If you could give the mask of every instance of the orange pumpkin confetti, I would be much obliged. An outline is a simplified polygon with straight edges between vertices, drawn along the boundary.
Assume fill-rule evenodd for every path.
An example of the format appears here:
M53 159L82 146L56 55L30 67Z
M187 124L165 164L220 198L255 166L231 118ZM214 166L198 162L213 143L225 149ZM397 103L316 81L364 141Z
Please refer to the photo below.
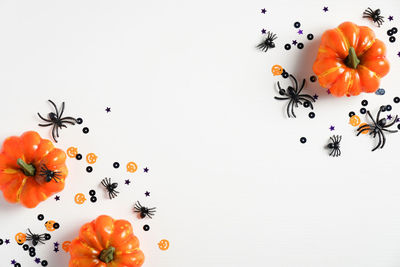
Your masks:
M68 252L69 250L69 246L70 248L71 242L70 241L66 241L62 243L62 247L65 252Z
M359 116L355 115L354 115L350 118L349 123L353 126L357 126L359 125L361 121Z
M98 157L93 153L89 153L88 155L87 153L86 159L87 163L92 164L94 164L96 161Z
M282 66L278 65L274 65L271 70L273 75L276 76L281 75L283 73L283 69Z
M159 248L164 251L167 250L168 250L168 249L170 245L169 241L165 239L161 240L158 244Z
M67 150L67 155L71 158L75 158L78 153L78 149L75 147L69 147Z
M132 173L136 172L137 168L137 164L134 162L129 162L126 167L128 172Z
M79 193L75 195L75 199L74 197L76 203L80 205L84 203L86 200L85 195L83 193Z
M45 224L46 229L49 231L51 231L51 232L56 230L57 229L53 226L57 223L53 220L49 220L51 221L47 221Z
M26 241L26 234L19 232L21 233L16 234L15 239L17 243L21 245L22 244Z

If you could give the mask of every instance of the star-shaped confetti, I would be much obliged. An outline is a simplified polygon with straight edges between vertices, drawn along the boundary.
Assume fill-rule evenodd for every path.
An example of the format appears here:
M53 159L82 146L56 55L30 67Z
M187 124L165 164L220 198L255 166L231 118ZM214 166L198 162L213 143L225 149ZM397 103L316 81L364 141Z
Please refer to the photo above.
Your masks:
M297 33L301 35L302 33L303 35L303 30L299 29Z
M400 118L397 118L396 122L400 122Z
M266 13L266 9L264 7L262 10L261 8L261 13L265 14Z
M389 114L388 116L387 114L387 120L391 120L392 118L393 117Z
M319 96L316 94L312 97L316 100L317 100Z
M58 247L59 245L58 241L57 243L56 241L54 244L55 247Z
M11 264L14 265L17 263L15 259L13 259L12 261L11 259Z
M266 34L266 30L264 29L261 30L262 34Z
M293 40L292 43L292 45L297 45L297 40Z
M388 19L390 21L394 20L393 19L393 16L389 16Z
M329 128L331 132L332 131L335 130L335 127L331 125Z
M126 181L125 179L125 184L128 185L131 183L129 179L127 179Z
M330 89L326 90L327 94L331 94L330 90L328 90Z
M111 112L111 108L109 107L108 107L104 110L108 113Z
M59 248L57 247L56 248L55 246L54 251L56 254L59 250Z
M40 258L35 258L34 262L35 261L38 265L41 261Z
M5 239L5 244L9 244L10 242L10 240L9 239Z
M397 55L400 57L400 50Z
M55 198L56 201L59 201L60 200L60 196L56 195Z
M149 197L150 196L150 192L146 191L145 194L146 197Z
M144 169L145 174L146 172L147 174L149 170L146 166Z
M328 10L328 7L324 7L323 10L325 12L329 11Z

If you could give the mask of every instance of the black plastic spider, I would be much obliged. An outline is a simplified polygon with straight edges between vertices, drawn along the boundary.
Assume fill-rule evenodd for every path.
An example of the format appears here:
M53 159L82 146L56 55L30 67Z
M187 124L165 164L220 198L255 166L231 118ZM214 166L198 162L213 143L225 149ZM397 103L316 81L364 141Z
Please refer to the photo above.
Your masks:
M376 147L371 150L375 151L378 147L382 149L384 146L386 142L386 137L385 139L384 131L388 132L393 133L397 132L397 130L391 130L385 129L393 126L396 122L398 118L397 114L392 123L386 124L387 122L388 121L384 118L380 119L380 114L384 106L382 106L379 110L378 114L377 115L376 120L374 120L369 110L367 112L373 123L374 124L365 124L359 127L357 130L358 131L357 136L366 131L375 138L378 134L379 141Z
M135 204L134 209L135 212L139 213L141 219L145 218L146 216L149 217L151 220L153 215L154 216L156 208L157 207L152 208L148 208L141 205L139 201L138 200Z
M378 24L378 28L379 27L383 24L384 20L383 19L384 17L380 15L380 9L376 9L374 12L371 8L368 7L363 13L363 18L371 18L373 21L374 22Z
M329 156L337 157L341 155L340 144L342 137L343 136L336 135L332 135L334 136L330 137L331 142L326 146L330 149L331 149Z
M39 175L40 176L44 177L46 182L51 182L49 181L53 180L58 183L59 180L60 182L60 171L53 171L47 168L47 167L44 163L42 166L41 164Z
M276 34L274 34L268 31L267 36L264 41L263 41L256 47L258 48L262 51L267 52L269 48L274 48L275 46L274 40L277 39Z
M55 142L57 142L56 137L58 138L59 136L58 129L62 129L62 127L68 127L64 124L67 123L74 125L78 122L75 118L71 117L66 117L62 118L63 112L64 112L65 104L63 101L61 106L60 113L53 101L49 100L48 100L54 107L56 113L52 112L49 113L48 116L49 119L46 119L39 114L41 113L37 113L40 118L46 122L49 122L46 124L39 124L39 126L45 127L49 126L53 126L52 131L52 136Z
M116 197L119 192L115 190L118 186L118 183L111 183L111 178L104 178L101 183L106 189L108 193L110 199Z
M40 235L32 233L30 229L28 227L28 233L26 233L26 240L28 241L32 240L32 245L35 246L39 243L44 244L46 244L42 241L46 241L51 239L51 235L47 233L46 234L42 234Z
M298 107L298 104L302 105L306 107L310 106L312 110L313 108L312 102L315 102L315 100L311 95L305 94L300 94L304 87L305 83L305 79L303 79L303 82L300 89L298 88L298 84L296 79L291 73L290 76L293 80L295 85L295 89L291 86L289 86L286 90L281 88L278 80L279 95L285 96L287 97L275 97L277 96L273 97L278 100L290 100L287 106L287 114L290 119L290 114L291 112L292 116L296 118L296 115L294 113L294 106Z

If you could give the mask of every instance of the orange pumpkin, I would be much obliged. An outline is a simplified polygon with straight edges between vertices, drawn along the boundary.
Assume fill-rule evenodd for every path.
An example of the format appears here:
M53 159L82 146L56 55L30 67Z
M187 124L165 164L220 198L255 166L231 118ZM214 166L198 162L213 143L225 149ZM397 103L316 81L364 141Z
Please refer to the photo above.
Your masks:
M4 141L2 150L0 154L0 187L6 200L12 203L20 203L26 207L33 208L52 195L63 190L68 171L65 162L66 156L65 152L60 149L54 147L53 143L49 140L41 138L39 134L33 131L23 133L20 137L13 136L8 138Z
M363 26L358 26L351 22L344 22L336 28L328 30L322 35L321 43L318 52L317 58L313 66L313 70L318 77L319 82L322 87L329 88L331 94L339 97L345 95L349 96L354 95L358 95L362 92L372 93L379 89L380 79L388 73L390 68L388 60L386 58L386 48L383 42L375 38L375 34L369 27Z
M115 220L110 217L105 215L101 215L96 219L89 223L87 223L81 227L78 237L72 241L69 247L69 252L71 256L69 267L141 267L144 261L144 255L139 246L139 240L133 233L132 225L127 220Z

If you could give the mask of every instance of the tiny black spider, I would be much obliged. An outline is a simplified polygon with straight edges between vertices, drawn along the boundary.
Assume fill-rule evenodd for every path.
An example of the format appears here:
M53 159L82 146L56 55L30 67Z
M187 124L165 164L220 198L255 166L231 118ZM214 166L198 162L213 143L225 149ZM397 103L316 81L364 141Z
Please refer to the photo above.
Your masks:
M29 228L28 229L28 233L26 235L26 239L27 241L32 240L32 245L35 246L39 243L44 244L43 240L44 241L46 241L50 239L51 237L48 233L39 235L37 234L33 234Z
M374 124L365 124L359 127L357 130L358 131L357 136L366 131L367 132L374 137L375 139L378 134L379 141L376 147L371 150L375 151L378 147L382 149L384 146L386 142L386 137L385 139L384 131L388 132L393 133L397 132L397 130L391 130L385 129L393 126L396 122L398 118L397 114L396 116L392 122L388 124L386 124L387 122L386 118L384 118L380 119L380 114L383 110L385 106L381 106L377 115L376 120L374 120L369 110L367 112L368 116L369 116L373 123Z
M140 218L144 219L147 215L151 220L153 215L154 216L156 208L157 207L152 208L148 208L141 205L139 201L138 200L135 204L134 209L135 212L139 213Z
M341 155L340 147L340 143L342 138L342 136L336 135L332 135L334 136L330 137L331 142L326 146L330 149L331 149L329 156L337 157Z
M44 177L46 182L51 182L49 181L54 180L57 184L60 180L60 176L61 177L60 173L62 172L58 171L53 171L47 168L48 167L44 164L42 164L40 169L39 176Z
M374 12L371 8L368 7L363 13L363 18L371 18L373 21L374 22L378 24L378 28L379 27L383 24L384 20L383 19L384 17L380 15L380 9L376 9Z
M119 192L115 190L118 186L118 183L111 183L111 178L104 178L101 183L106 189L108 193L110 199L116 197Z
M48 123L46 124L39 124L39 126L45 127L49 126L53 126L52 131L52 136L55 142L57 142L56 137L58 138L59 136L58 129L62 129L64 127L68 127L64 124L67 123L74 125L78 122L75 118L71 117L66 117L62 118L65 106L65 104L66 103L62 102L60 113L58 110L55 104L50 100L48 100L53 106L55 108L55 112L57 113L51 112L47 115L49 119L46 119L39 114L41 113L37 113L40 118L46 122Z
M277 39L276 34L274 34L268 31L267 36L264 41L263 41L256 47L258 48L262 51L266 52L269 48L274 48L275 46L274 40Z
M290 100L287 106L287 114L290 119L291 116L289 115L291 115L296 118L296 116L294 113L294 106L298 107L298 103L299 104L304 106L304 103L309 103L305 106L310 106L312 110L313 108L312 102L315 102L315 100L311 95L305 94L300 94L304 87L305 83L305 79L303 79L303 82L300 89L298 88L298 84L296 79L291 73L290 76L293 80L295 84L295 89L291 86L289 86L286 90L281 88L279 82L278 80L278 82L279 94L286 97L275 97L277 96L273 97L278 100Z

